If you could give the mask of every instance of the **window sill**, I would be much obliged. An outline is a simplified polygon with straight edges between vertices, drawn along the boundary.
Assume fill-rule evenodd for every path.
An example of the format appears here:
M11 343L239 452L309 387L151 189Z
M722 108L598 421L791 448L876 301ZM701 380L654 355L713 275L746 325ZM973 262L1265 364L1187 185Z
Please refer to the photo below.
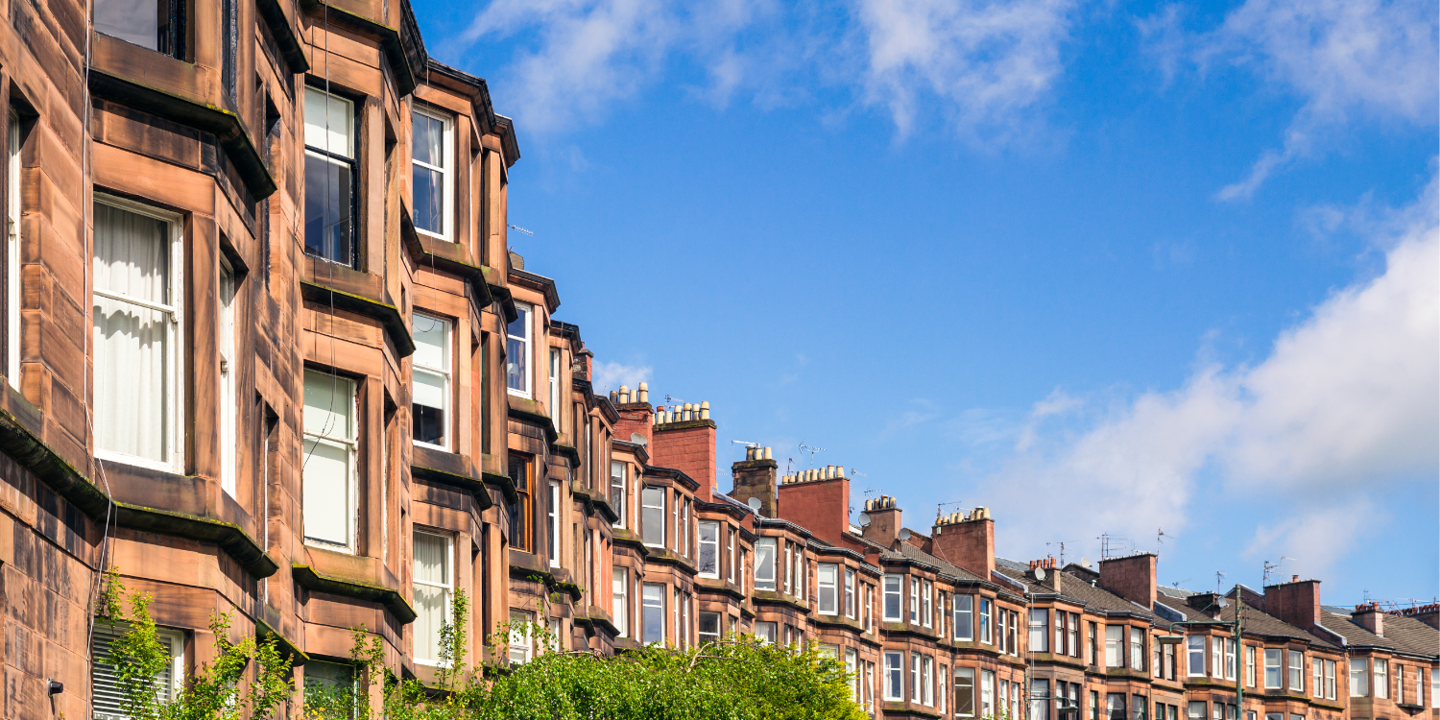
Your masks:
M447 485L468 491L477 501L479 511L493 507L494 503L487 489L484 476L466 456L438 449L418 443L412 447L411 470L412 476L416 478Z
M305 276L300 282L302 296L305 301L314 305L313 310L329 306L377 320L392 343L399 358L407 357L414 353L415 345L404 319L394 304L377 299L386 296L377 276L336 265L334 274L328 274L322 280L314 265L328 261L306 255Z
M311 564L292 563L292 576L297 584L310 590L377 603L383 606L402 624L412 623L418 615L398 590L398 581L381 564L377 558L349 555L308 545L305 552Z

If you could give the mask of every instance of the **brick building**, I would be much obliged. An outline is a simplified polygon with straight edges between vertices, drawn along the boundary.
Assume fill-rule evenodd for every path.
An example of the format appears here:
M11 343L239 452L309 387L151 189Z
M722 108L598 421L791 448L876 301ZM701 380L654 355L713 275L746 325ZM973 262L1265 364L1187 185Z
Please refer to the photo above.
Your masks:
M155 0L154 11L118 0L12 2L0 38L0 96L5 112L7 248L0 263L4 391L0 393L0 660L0 718L86 718L118 709L101 657L113 636L92 621L100 571L114 568L130 589L154 595L153 613L171 653L170 687L216 655L210 613L230 613L232 637L276 637L296 661L296 684L348 684L352 627L380 639L391 671L430 682L438 669L440 629L458 592L471 598L469 654L525 662L540 650L533 635L498 632L513 620L539 623L564 647L608 654L655 642L684 647L746 633L777 643L817 642L854 672L855 697L880 718L1028 716L1040 720L1252 720L1436 720L1440 693L1435 605L1402 614L1322 606L1315 580L1215 596L1157 587L1155 556L1107 559L1094 568L998 558L993 523L985 508L937 519L926 533L904 527L895 498L869 499L856 526L846 471L833 466L780 477L769 448L750 448L722 489L709 403L652 406L646 385L597 395L580 328L560 320L557 282L526 267L505 236L509 171L520 156L512 121L496 113L485 81L430 60L406 1ZM1244 630L1237 644L1228 624L1242 607Z

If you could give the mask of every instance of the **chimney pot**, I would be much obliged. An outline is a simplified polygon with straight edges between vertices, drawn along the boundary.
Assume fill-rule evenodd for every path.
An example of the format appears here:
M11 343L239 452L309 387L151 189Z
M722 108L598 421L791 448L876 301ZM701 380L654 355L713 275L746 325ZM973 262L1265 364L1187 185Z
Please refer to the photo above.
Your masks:
M764 448L764 458L762 459L771 460L772 458L772 449L769 445Z
M702 401L700 408L701 415L700 419L705 420L710 419L710 409L708 401Z
M648 403L648 384L642 381L638 386L638 402L644 403Z

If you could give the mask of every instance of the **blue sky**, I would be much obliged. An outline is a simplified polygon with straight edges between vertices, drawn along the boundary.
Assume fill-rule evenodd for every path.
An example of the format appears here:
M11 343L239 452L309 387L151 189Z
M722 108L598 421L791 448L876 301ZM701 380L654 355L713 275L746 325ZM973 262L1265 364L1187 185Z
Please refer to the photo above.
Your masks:
M857 471L853 505L869 490L897 496L910 526L926 531L940 502L992 508L1002 554L1020 561L1057 553L1097 560L1102 532L1123 548L1161 551L1161 582L1199 589L1242 582L1258 588L1267 560L1289 574L1321 578L1326 603L1435 598L1440 577L1440 238L1437 234L1437 11L1433 2L1309 0L1184 4L1019 0L1010 3L919 0L778 3L767 0L495 0L489 3L416 3L416 12L433 56L488 79L497 111L515 117L524 158L511 170L510 222L535 232L510 236L530 269L558 279L563 307L601 363L598 387L649 380L653 399L709 400L719 426L722 467L741 452L732 439L773 445L782 465L839 464Z

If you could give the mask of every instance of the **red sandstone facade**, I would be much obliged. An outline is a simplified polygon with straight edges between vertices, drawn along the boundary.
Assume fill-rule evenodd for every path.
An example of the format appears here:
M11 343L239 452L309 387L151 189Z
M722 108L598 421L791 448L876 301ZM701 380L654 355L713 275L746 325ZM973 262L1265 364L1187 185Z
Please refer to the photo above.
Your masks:
M682 648L748 633L776 643L817 642L854 672L855 697L878 718L1029 716L1034 720L1396 720L1439 717L1440 634L1434 606L1400 614L1323 607L1316 580L1204 596L1157 587L1155 556L1109 559L1092 568L998 558L992 517L984 509L937 519L927 533L906 529L893 497L866 501L864 528L852 524L850 486L842 467L780 477L768 448L751 448L722 490L709 404L654 407L645 386L597 395L579 328L557 319L559 288L507 247L508 172L520 156L512 122L495 112L485 81L429 59L407 2L166 0L167 13L126 15L108 0L11 3L0 39L0 101L5 102L7 249L0 262L4 391L0 393L1 718L85 718L111 710L94 667L107 637L88 647L99 572L115 568L131 591L147 592L175 659L174 683L215 655L210 613L231 614L231 635L276 637L296 661L296 684L346 682L352 627L382 640L388 670L429 682L437 672L439 627L458 592L471 598L469 654L524 662L541 650L537 636L500 632L512 621L536 622L562 647L611 654L653 641ZM1245 623L1238 644L1229 627L1240 607Z

